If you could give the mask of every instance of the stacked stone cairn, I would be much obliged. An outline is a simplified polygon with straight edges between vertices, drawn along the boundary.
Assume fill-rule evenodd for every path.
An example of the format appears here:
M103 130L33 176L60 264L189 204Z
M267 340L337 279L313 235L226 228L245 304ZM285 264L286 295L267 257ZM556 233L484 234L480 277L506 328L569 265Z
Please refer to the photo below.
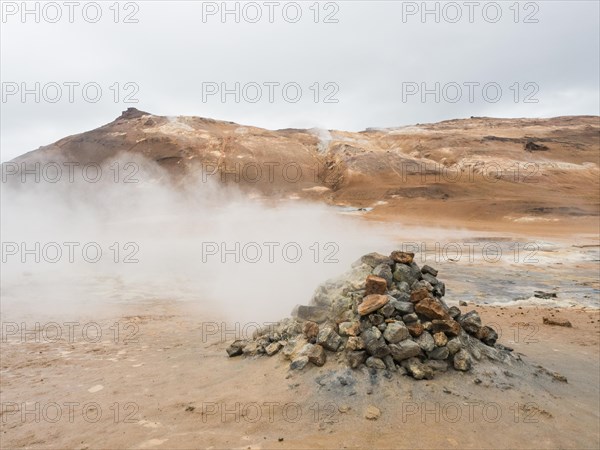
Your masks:
M290 370L301 370L310 365L321 366L332 359L355 370L365 366L371 369L408 374L417 379L432 379L435 372L453 368L458 371L470 371L474 360L485 358L500 361L511 360L511 349L496 343L497 334L491 327L483 326L477 312L471 311L464 313L456 306L449 307L444 300L445 284L437 279L438 271L427 265L420 268L414 260L414 253L395 251L388 256L375 253L367 254L353 264L351 270L338 279L328 281L317 289L310 305L298 305L290 317L256 332L252 339L236 340L227 349L228 356L244 355L248 356L281 354L290 361Z

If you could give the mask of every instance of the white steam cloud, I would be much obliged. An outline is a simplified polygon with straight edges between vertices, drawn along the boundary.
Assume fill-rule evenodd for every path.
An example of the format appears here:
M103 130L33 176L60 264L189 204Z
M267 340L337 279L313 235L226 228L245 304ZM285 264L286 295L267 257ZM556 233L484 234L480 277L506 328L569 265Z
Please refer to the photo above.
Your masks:
M125 155L102 166L102 178L96 182L86 181L78 171L70 181L65 169L58 183L34 182L34 175L28 175L24 184L17 175L9 176L2 186L2 312L5 317L17 314L36 315L103 314L122 304L133 305L155 300L184 302L210 314L216 314L231 320L269 321L288 316L295 304L307 304L318 284L345 271L360 255L376 250L390 250L383 233L352 218L333 213L330 207L296 201L271 203L247 197L235 189L203 180L199 173L176 186L169 182L167 174L153 162L148 162L135 155ZM140 168L133 176L132 167Z

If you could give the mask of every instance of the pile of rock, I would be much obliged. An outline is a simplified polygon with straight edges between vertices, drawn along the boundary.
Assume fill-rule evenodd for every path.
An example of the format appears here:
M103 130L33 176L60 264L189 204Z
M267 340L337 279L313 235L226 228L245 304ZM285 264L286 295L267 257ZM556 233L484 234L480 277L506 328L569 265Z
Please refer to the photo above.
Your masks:
M464 313L456 306L448 307L444 300L445 284L437 279L438 271L425 264L421 269L414 261L414 253L395 251L389 256L373 253L364 256L354 263L351 270L338 279L328 281L317 289L310 305L296 306L292 317L257 332L251 340L236 340L227 349L228 356L264 354L270 356L280 353L291 361L290 368L300 370L311 364L322 367L332 357L354 369L365 365L369 368L409 374L417 379L431 379L436 371L444 371L451 367L460 371L470 371L473 361L485 357L496 360L510 359L510 349L496 343L497 333L491 328L483 325L476 311Z

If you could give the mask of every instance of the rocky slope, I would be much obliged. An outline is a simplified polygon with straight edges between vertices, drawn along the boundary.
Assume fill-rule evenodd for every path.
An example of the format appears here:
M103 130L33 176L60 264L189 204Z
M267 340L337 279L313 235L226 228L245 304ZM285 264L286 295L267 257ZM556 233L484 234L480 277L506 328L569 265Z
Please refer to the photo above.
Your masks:
M387 129L370 129L360 132L290 129L270 130L196 117L164 117L130 108L114 121L91 131L68 137L17 158L12 162L67 161L83 164L108 162L124 154L141 155L167 170L177 181L202 169L205 178L228 184L234 183L257 195L280 198L318 199L332 204L366 208L373 217L402 214L444 214L448 219L504 221L508 223L526 223L532 221L554 221L572 217L596 226L599 209L600 118L596 116L561 117L549 119L497 119L482 117Z

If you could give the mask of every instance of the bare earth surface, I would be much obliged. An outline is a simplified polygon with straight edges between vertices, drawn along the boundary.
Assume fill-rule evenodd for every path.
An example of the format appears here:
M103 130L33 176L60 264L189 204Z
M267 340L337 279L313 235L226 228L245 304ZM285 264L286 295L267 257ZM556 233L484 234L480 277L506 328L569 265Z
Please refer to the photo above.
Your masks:
M81 336L79 327L73 338L50 343L48 335L30 335L28 343L9 337L3 345L2 372L2 442L3 448L449 448L598 448L599 438L598 341L600 325L598 310L545 308L475 307L485 321L502 331L500 341L522 355L524 364L496 368L480 360L470 373L447 372L430 381L416 381L406 376L372 377L366 372L328 366L291 374L282 356L229 360L224 350L236 330L234 323L223 327L219 320L209 321L177 304L159 301L143 306L144 314L127 314L102 321L90 319L101 326L105 336L97 343ZM573 324L572 329L542 324L542 316L566 318ZM378 420L367 420L364 413L371 404L382 412ZM121 334L115 334L115 321L121 325Z

